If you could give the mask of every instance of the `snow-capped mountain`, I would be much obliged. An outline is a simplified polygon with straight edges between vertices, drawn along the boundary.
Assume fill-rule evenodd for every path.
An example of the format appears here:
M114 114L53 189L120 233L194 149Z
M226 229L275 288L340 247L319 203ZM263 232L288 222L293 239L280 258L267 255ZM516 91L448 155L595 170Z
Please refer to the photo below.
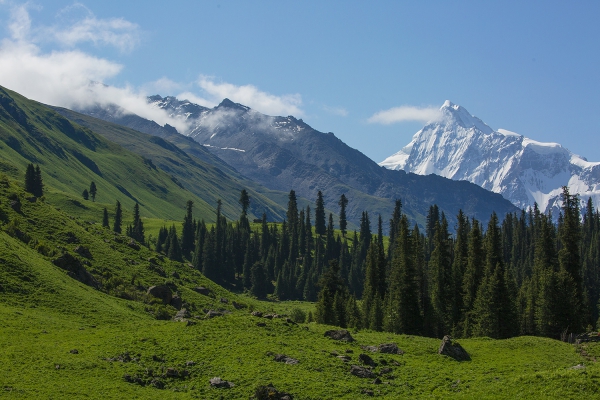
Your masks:
M473 116L464 108L446 101L440 109L442 117L429 123L413 136L412 141L399 151L382 161L379 165L395 170L402 170L422 175L435 174L455 180L465 180L502 195L520 208L530 207L536 202L541 210L555 210L562 204L561 200L562 186L567 186L571 194L579 194L582 202L591 197L595 205L600 203L600 162L589 162L584 158L571 152L559 144L538 142L519 134L502 129L494 130L479 119Z

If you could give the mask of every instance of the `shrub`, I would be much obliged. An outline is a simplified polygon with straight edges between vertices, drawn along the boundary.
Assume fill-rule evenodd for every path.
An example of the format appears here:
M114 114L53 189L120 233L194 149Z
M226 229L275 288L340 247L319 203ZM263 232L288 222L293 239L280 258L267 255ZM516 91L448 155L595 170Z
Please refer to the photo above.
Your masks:
M302 310L299 308L293 308L290 313L290 317L294 322L299 323L303 323L306 319L306 313Z

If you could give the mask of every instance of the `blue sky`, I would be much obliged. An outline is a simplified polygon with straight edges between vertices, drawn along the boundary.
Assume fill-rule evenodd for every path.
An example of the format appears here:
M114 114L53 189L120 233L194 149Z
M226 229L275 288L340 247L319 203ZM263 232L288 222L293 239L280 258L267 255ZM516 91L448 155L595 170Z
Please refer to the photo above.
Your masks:
M217 103L225 96L271 115L295 115L320 131L332 133L378 162L406 145L414 133L422 127L431 108L439 108L446 99L460 105L495 129L504 128L537 140L557 142L592 161L600 161L600 73L600 1L526 1L430 1L416 2L392 1L364 2L334 1L220 1L28 1L0 0L0 84L37 100L65 106L88 102L89 80L103 82L111 87L97 97L119 99L120 104L142 115L151 116L140 100L144 94L181 95L209 106ZM404 107L394 123L382 124L373 115L397 107ZM157 122L168 122L168 116L156 116Z

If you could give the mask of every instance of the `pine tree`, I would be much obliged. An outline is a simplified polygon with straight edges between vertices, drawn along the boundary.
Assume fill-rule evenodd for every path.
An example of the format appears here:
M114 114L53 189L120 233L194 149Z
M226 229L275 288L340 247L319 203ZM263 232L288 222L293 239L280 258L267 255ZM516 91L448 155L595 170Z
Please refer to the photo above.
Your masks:
M122 213L121 204L117 199L115 210L115 214L113 227L113 231L117 233L121 233L122 231Z
M36 186L35 169L34 165L30 163L30 164L27 165L25 176L25 190L31 194L35 194L36 190Z
M319 190L317 194L317 197L315 211L315 233L318 235L325 235L326 231L325 216L324 201L323 196L321 191Z
M339 223L342 234L344 236L346 235L347 223L347 221L346 208L348 204L348 200L344 194L343 193L340 197L338 204L340 208L339 217Z
M140 243L145 243L145 235L144 230L143 223L140 216L139 208L139 204L136 202L133 213L133 223L128 233L128 235Z
M189 258L190 253L194 248L194 238L195 234L193 216L192 217L193 205L193 200L188 200L186 204L186 214L184 217L182 229L181 248L181 252L185 257Z
M321 289L318 295L318 300L316 306L316 319L317 323L335 325L341 318L345 323L345 317L340 316L340 311L336 307L335 297L338 296L337 306L341 308L347 292L347 288L339 275L339 265L336 259L329 262L329 267L318 282Z
M220 281L219 280L219 274L217 261L216 248L216 232L214 227L211 227L210 231L207 232L202 253L203 258L202 261L202 273L208 278L216 282Z
M167 257L172 260L181 262L183 261L181 249L180 244L176 230L175 225L173 225L169 231L169 235L167 240L169 244L167 252Z
M44 186L42 178L41 170L38 164L35 168L34 181L34 192L32 192L33 195L37 197L42 197L43 195L43 188Z
M108 212L106 208L104 208L103 211L103 219L102 226L106 228L110 227L109 226L109 217Z
M264 266L259 260L252 265L251 270L251 285L250 292L255 296L260 299L266 298L267 294L267 277L264 268Z
M96 184L92 181L90 185L89 194L93 202L95 202L96 195L97 193L97 189Z
M471 225L471 229L468 235L468 242L467 244L468 250L466 270L462 278L462 287L463 297L462 301L463 307L463 319L462 324L463 332L462 336L467 337L471 336L472 332L472 324L473 320L472 313L478 289L484 276L483 269L485 256L483 248L483 240L480 227L480 223L473 218Z
M434 237L432 242L434 247L429 262L430 280L430 293L434 316L434 332L437 337L442 337L451 332L452 326L453 279L452 274L452 261L451 257L449 236L447 222L443 212L441 222L435 222Z
M239 224L241 229L247 232L251 231L247 215L247 213L250 203L250 198L247 191L244 189L242 189L239 200L238 201L242 207L242 212L240 216Z
M84 200L88 200L89 198L89 194L87 189L84 189L82 193L82 196Z
M396 239L394 253L391 263L390 281L385 303L384 329L391 332L409 334L420 334L422 327L422 320L419 307L418 284L414 262L415 261L413 240L408 229L408 221L406 216L402 216L399 225L399 229Z

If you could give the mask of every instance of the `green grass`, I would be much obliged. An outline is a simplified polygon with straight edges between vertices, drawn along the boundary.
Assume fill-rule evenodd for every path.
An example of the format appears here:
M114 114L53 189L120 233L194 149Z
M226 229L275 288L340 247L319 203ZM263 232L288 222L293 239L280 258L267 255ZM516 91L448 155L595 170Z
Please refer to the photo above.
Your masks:
M351 332L357 342L343 343L324 338L324 332L332 327L314 324L290 324L283 318L271 320L250 316L251 309L289 315L296 307L306 312L315 310L312 303L261 301L229 292L208 280L185 263L160 261L155 253L145 248L136 250L128 246L128 239L44 201L29 202L20 185L0 174L0 349L0 366L0 397L20 399L39 398L249 399L258 385L271 383L279 389L293 394L295 399L346 399L367 398L361 391L372 390L377 397L386 399L413 398L595 398L600 388L600 371L594 360L600 353L600 346L588 345L584 348L545 338L523 337L505 340L467 339L459 341L471 356L471 361L461 362L437 354L439 339L365 331ZM369 353L378 364L374 370L379 373L387 366L393 370L380 376L383 383L378 385L350 374L350 364L357 364L363 346L394 342L405 352L402 356ZM163 306L145 294L147 286L166 283L173 286L191 311L195 324L155 319L158 311L174 314L176 310L169 306ZM102 290L96 290L73 279L51 262L64 251L74 255L76 246L85 246L92 254L90 260L77 256L102 284ZM212 389L208 381L217 376L235 383L232 389ZM165 388L126 382L124 376L138 377L145 383L157 378ZM232 313L212 319L204 319L204 309L226 309ZM273 354L285 354L300 361L295 366L273 361ZM188 371L188 376L178 378L164 377L167 368ZM204 297L192 289L197 286L209 287L214 293ZM15 212L10 205L15 197L21 201L21 213ZM238 311L231 305L233 300L247 306ZM351 363L344 362L334 354L351 356ZM126 352L132 360L128 362L117 361ZM584 370L569 369L580 363L587 365Z

